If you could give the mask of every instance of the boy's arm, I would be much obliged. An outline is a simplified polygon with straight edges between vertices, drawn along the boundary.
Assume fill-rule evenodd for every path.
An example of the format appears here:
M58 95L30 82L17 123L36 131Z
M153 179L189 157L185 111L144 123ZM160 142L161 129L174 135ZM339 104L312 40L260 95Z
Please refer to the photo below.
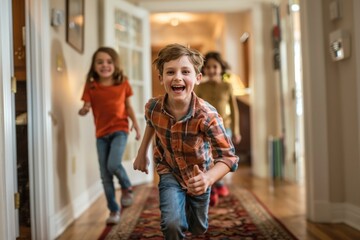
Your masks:
M148 147L150 146L150 143L155 132L154 128L151 127L147 125L145 129L144 135L136 157L134 162L133 165L134 170L138 170L146 173L147 175L148 173L148 166L150 162L147 156Z
M213 184L220 179L229 172L237 170L238 162L239 158L235 154L235 150L233 145L230 139L225 134L223 129L224 129L221 117L217 115L212 118L209 122L209 127L206 133L211 139L210 141L212 146L211 147L213 154L215 165L205 173L199 170L199 166L195 165L193 172L193 178L189 179L188 184L188 189L190 194L198 195L202 194ZM222 135L224 137L218 137Z
M188 186L188 190L190 194L196 195L200 195L206 192L209 187L210 187L217 181L226 175L230 170L230 169L226 164L222 162L219 162L213 166L210 170L205 173L201 171L197 165L194 166L194 177L190 179L189 178Z

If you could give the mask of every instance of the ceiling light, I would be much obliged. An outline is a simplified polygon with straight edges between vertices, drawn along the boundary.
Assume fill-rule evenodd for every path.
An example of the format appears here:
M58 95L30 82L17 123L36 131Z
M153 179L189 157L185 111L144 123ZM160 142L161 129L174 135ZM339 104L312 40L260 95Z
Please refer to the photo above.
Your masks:
M170 21L170 25L174 27L178 26L180 21L179 20L178 18L171 18Z

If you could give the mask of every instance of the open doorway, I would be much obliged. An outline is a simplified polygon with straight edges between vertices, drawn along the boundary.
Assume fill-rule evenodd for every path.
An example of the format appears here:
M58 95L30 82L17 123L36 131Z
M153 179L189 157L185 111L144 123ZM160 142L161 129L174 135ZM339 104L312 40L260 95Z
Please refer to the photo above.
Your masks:
M252 159L253 157L257 159L255 175L267 177L269 169L266 150L261 147L268 135L277 131L283 127L287 129L286 136L287 153L284 157L283 163L284 173L282 178L294 182L302 183L304 174L304 162L302 157L303 147L303 131L301 110L302 106L301 87L301 55L299 55L300 37L299 17L298 2L285 0L280 4L283 9L288 9L294 4L295 9L291 12L287 11L281 12L281 27L286 27L292 41L287 38L282 39L286 46L286 59L287 63L285 73L276 73L267 65L262 69L258 68L266 55L259 55L259 49L265 48L264 53L269 54L265 50L267 42L258 37L271 38L270 32L262 36L257 33L261 17L269 18L267 11L271 12L273 4L265 4L258 8L246 8L224 12L208 11L196 12L196 8L190 12L176 12L176 7L167 13L164 9L158 12L150 7L152 12L151 17L152 46L156 47L175 42L187 45L202 45L200 50L203 54L209 50L218 50L229 63L234 71L240 78L245 87L245 96L240 96L239 99L247 111L242 114L243 117L248 116L242 123L248 121L247 128L240 131L246 133L249 138L239 144L249 143L246 149L243 145L239 147L249 157L241 159ZM272 100L275 104L286 94L285 105L278 107L267 104L268 100L262 99L255 104L258 110L262 108L266 113L257 114L257 120L251 120L251 103L254 99L249 98L251 92L258 91L256 95L262 97L268 95L270 90L266 89L265 85L273 85L270 78L273 74L282 76L284 83L288 88L286 93L280 91L271 97L277 100ZM279 115L284 108L287 112L285 123L278 123ZM257 147L256 156L252 156L251 144ZM251 124L257 127L257 132L251 132ZM266 118L269 111L273 119ZM159 83L153 79L153 86ZM250 138L256 134L256 141ZM256 34L258 38L254 44L254 38ZM277 110L268 110L266 106ZM263 26L267 27L267 23L262 22ZM296 93L296 101L292 96ZM253 81L257 81L255 88ZM263 74L267 75L261 80ZM263 73L259 74L261 69ZM148 6L144 3L144 7Z
M248 17L248 13L237 12L228 14L222 13L212 13L169 12L167 13L153 13L150 18L152 37L151 41L152 49L152 61L160 49L166 45L174 42L189 46L198 50L205 55L207 51L219 51L229 63L231 68L231 74L237 78L232 78L233 87L238 96L238 107L241 119L239 123L242 139L240 143L235 145L237 155L239 155L242 162L250 164L251 155L250 140L250 115L247 92L243 91L248 85L249 58L247 49L249 45L246 38L242 43L239 39L241 35L249 28L246 24L234 31L235 36L238 40L234 54L228 51L226 47L229 44L225 38L225 31L229 31L228 26L225 25L227 21L241 21L242 18ZM162 88L159 84L157 76L157 72L153 69L152 79L153 93L154 96L163 93Z
M26 65L26 54L25 21L25 1L16 0L12 0L12 12L13 34L13 50L14 72L15 79L13 80L16 85L14 89L15 97L15 109L16 125L15 129L16 133L16 158L17 180L17 193L15 194L16 202L15 206L18 210L19 235L18 239L31 239L30 189L29 178L29 158L28 143L27 106L27 88Z

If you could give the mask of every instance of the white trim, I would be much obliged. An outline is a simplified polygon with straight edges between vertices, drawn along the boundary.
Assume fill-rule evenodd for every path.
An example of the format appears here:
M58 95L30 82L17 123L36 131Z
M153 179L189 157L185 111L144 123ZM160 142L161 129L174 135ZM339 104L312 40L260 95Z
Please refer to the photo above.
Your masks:
M0 15L0 34L1 38L0 45L0 122L0 192L0 239L15 239L17 235L16 226L17 226L16 221L14 204L15 180L14 174L15 156L14 147L15 139L15 135L13 130L15 125L15 117L12 110L13 104L12 100L13 96L11 92L11 77L13 73L12 60L12 20L11 0L6 0L1 2Z
M328 222L337 223L344 223L356 229L360 230L360 207L351 204L341 203L335 203L337 204L332 204L331 209L332 220Z
M49 42L50 30L50 22L48 1L36 0L28 1L26 10L27 42L27 53L28 111L29 139L29 158L31 213L32 235L32 239L53 239L54 233L53 224L50 220L54 212L53 185L54 187L53 175L52 147L51 126L51 120L48 114L51 106L50 85L50 51Z
M135 2L138 6L143 7L152 12L214 12L235 12L249 9L260 3L275 3L281 0L253 0L243 1L235 0L213 0L209 1L197 0L161 0L133 0L130 2Z
M360 231L360 207L353 205L349 204L345 204L345 218L343 221L343 222L352 227Z
M360 62L360 17L358 13L360 12L360 1L353 1L353 10L354 22L353 20L354 26L354 36L352 46L354 49L354 53L356 61L357 61L357 66ZM360 68L356 67L355 69L356 73L356 77L355 75L357 86L357 100L358 112L357 110L358 116L358 126L360 126ZM360 139L360 128L358 128L358 139ZM360 167L360 156L358 156L358 164Z
M54 222L55 236L53 237L58 237L70 224L90 207L103 193L103 188L100 180L92 186L73 201L69 205L65 206L62 210L58 211L52 220Z
M323 215L323 211L317 211L316 206L316 202L329 202L330 193L329 170L327 119L326 84L325 68L324 35L319 33L323 32L322 1L304 0L300 2L300 8L302 43L303 75L304 111L305 148L306 184L307 208L307 215L310 220L317 221L321 221L328 217Z

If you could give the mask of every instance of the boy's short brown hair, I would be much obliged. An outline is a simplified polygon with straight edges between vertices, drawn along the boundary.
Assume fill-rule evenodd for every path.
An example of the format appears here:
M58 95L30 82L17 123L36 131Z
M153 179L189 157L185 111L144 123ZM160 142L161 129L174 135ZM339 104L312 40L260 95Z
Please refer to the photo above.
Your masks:
M199 51L184 46L180 44L174 43L175 44L170 44L160 50L157 57L153 62L159 72L160 75L164 74L163 73L164 64L167 62L177 59L183 56L188 56L188 57L190 61L193 65L196 73L197 74L201 73L201 71L204 61L204 59L202 55Z

